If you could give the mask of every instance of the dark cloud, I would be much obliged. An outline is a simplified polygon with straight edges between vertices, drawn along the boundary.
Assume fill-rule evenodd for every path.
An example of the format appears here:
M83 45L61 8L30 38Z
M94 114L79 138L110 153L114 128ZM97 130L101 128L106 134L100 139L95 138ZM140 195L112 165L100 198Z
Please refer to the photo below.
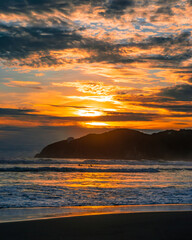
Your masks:
M185 52L180 54L172 55L174 56L168 55L154 55L143 57L146 59L156 60L161 61L168 61L172 62L173 61L180 62L184 60L188 59L192 57L192 52L187 51Z
M190 39L191 33L187 31L185 31L176 35L162 36L149 37L141 42L134 42L127 44L130 46L136 46L143 49L149 49L154 46L162 46L167 50L174 45L179 48L179 46L186 46L190 47L192 44Z
M54 0L1 0L0 5L0 9L2 12L17 13L29 13L33 11L40 13L43 12L51 12L55 9L60 9L61 11L64 10L69 7L69 3L67 3L67 1L58 0L52 1Z
M63 28L47 27L29 27L9 26L4 24L0 24L1 33L0 38L0 57L7 59L15 59L13 58L19 59L24 58L32 54L36 53L41 52L46 54L46 60L54 63L54 59L51 59L47 51L54 50L59 50L63 49L76 47L80 47L80 42L83 38L67 25L67 22ZM42 62L43 61L44 54L41 58ZM73 45L75 41L75 46Z
M154 1L156 3L154 4L160 7L160 8L167 7L176 6L182 1L174 0L158 0Z
M168 5L169 4L176 3L179 1L177 0L157 0L157 4L160 5Z
M116 46L117 52L113 60L115 62L130 63L135 61L139 62L151 60L153 61L157 61L160 67L164 67L167 68L171 67L180 68L179 64L183 61L184 61L191 58L192 56L192 50L191 52L192 43L190 38L191 34L190 32L181 32L180 34L163 37L164 36L158 37L150 37L140 42L136 42L134 41L119 45ZM162 53L157 55L158 54L150 54L138 57L133 58L128 55L123 58L122 57L118 55L118 48L123 47L121 46L128 47L137 47L141 49L150 49L153 47L162 47ZM154 67L158 67L155 64ZM179 51L181 53L176 53Z
M53 51L69 49L85 49L88 51L94 50L95 54L89 58L84 59L84 61L95 62L105 61L108 62L133 62L133 60L127 58L125 59L118 54L118 46L107 42L96 40L92 38L83 38L80 34L81 29L75 30L66 22L65 25L61 27L33 27L9 26L4 24L0 24L0 58L2 59L9 60L18 59L21 66L24 65L32 66L36 67L44 65L51 66L62 64L62 60L68 62L71 60L61 59L56 59L54 56L50 55L50 51ZM29 63L24 59L34 54L39 54L38 58L31 58Z
M60 12L68 13L72 11L78 6L84 5L97 6L102 6L103 1L101 0L94 1L94 0L43 0L1 0L0 3L0 11L6 13L30 14L31 12L42 13L51 13L55 10L59 11Z
M158 66L162 68L162 67L166 62L170 68L173 66L179 66L182 62L191 58L192 56L192 51L187 51L187 50L180 54L177 54L173 55L165 54L151 55L142 57L141 59L146 60L151 60L156 62L157 63L152 66L154 67L158 67Z
M184 81L188 81L189 83L192 82L192 71L190 70L186 70L181 68L180 70L174 71L174 73L178 74L178 75L180 79L184 79ZM192 65L190 68L192 69Z
M18 60L17 63L20 66L27 66L36 68L58 66L75 62L77 63L88 62L103 62L115 64L116 63L127 64L135 62L151 62L154 67L179 67L180 63L192 57L190 32L183 32L176 35L149 37L139 42L129 38L126 43L118 44L113 42L98 40L90 37L83 37L82 33L85 29L76 25L68 20L60 20L60 23L57 22L51 26L47 25L46 20L40 20L36 21L33 19L30 24L26 24L26 26L22 26L17 23L0 23L0 57L2 62L6 65L10 66L16 63L10 60ZM20 14L31 11L42 12L58 10L59 11L70 11L78 6L83 5L98 6L105 13L109 15L120 15L124 13L125 9L130 9L134 7L145 6L150 3L147 1L118 0L109 1L77 0L68 1L56 0L42 0L38 1L34 0L20 0L16 1L12 0L2 0L0 3L0 12L12 12ZM64 49L85 49L90 53L90 57L79 59L58 58L49 52L53 51L66 50ZM128 54L123 56L120 52L120 48L124 46L127 47L137 47L141 49L150 49L153 47L162 47L162 54L156 55L150 53L139 57ZM168 11L170 6L166 7L167 1L154 1L154 3L160 6L158 12ZM51 21L56 21L54 16ZM171 0L171 5L175 2ZM30 60L25 60L30 57Z
M130 8L137 7L145 7L152 4L163 7L169 6L177 3L179 1L173 0L166 1L164 0L155 0L151 1L147 0L96 0L98 1L92 0L37 0L0 0L0 12L7 13L30 14L31 12L42 13L48 12L49 14L55 10L69 14L69 13L73 11L79 6L88 5L92 7L98 7L104 10L104 16L108 17L112 17L124 14L125 10ZM189 0L190 4L192 2Z
M22 15L24 14L28 16L33 15L30 13L37 13L41 14L48 13L53 13L55 10L69 15L71 13L76 10L77 7L82 6L97 7L100 9L100 14L107 18L121 17L125 12L132 13L138 10L136 8L145 7L153 4L159 7L157 11L156 15L161 14L165 14L172 15L171 6L177 5L178 1L176 0L171 0L167 1L163 0L155 0L151 1L147 0L96 0L98 1L92 0L34 0L0 0L0 12L5 13L14 13ZM190 5L192 0L189 0Z
M88 51L94 51L94 53L91 57L83 59L83 61L88 62L103 62L103 61L111 63L121 62L122 63L129 63L140 60L127 57L119 56L119 45L110 43L89 38L84 38L75 30L71 29L67 22L66 25L61 28L49 27L27 27L9 26L1 24L0 29L2 30L0 38L0 58L8 61L18 59L20 66L26 65L34 67L61 65L65 60L67 64L71 60L63 59L56 59L54 56L50 55L50 51L53 51L78 48L79 49L85 49ZM30 62L26 62L24 59L34 54L38 54L38 58L30 57ZM82 60L77 60L80 62Z
M135 1L133 0L96 0L98 1L92 0L69 0L71 1L65 0L16 0L18 1L12 0L1 0L0 5L0 10L1 12L26 14L30 14L32 12L41 13L48 12L52 12L55 10L66 13L68 13L68 14L73 11L79 6L88 5L92 7L100 7L100 8L105 10L105 14L103 15L114 15L118 14L119 15L123 14L126 8L134 6Z
M143 102L148 103L154 102L157 103L168 102L174 103L179 102L184 102L188 101L191 102L192 100L192 85L188 84L179 84L181 85L176 85L171 87L167 87L161 88L157 94L149 95L146 96L141 90L137 91L141 94L133 95L129 94L129 91L119 91L118 94L120 95L116 96L116 100L123 101Z
M166 7L161 7L157 9L156 14L163 14L172 16L173 14L173 13L172 9L168 6Z
M35 119L44 122L48 122L51 120L56 120L76 122L83 121L87 122L88 121L150 121L155 118L160 116L159 115L147 113L143 113L125 112L120 113L116 112L105 112L106 115L93 117L89 116L88 118L87 116L61 117L48 115L36 114L37 113L35 110L31 109L16 109L4 108L0 108L0 117L8 116L11 117L18 118L24 120Z
M131 8L135 6L135 1L131 0L111 0L113 1L109 1L106 5L105 3L105 12L102 12L101 15L108 18L119 17L125 13L127 9L131 9L130 10L129 14L130 13L135 11Z
M40 13L41 12L51 12L55 9L60 8L61 10L65 9L66 5L66 1L62 1L58 0L55 1L55 7L54 5L54 1L50 0L37 0L39 1L33 0L1 0L0 3L0 10L1 12L14 13L23 13L27 14L33 11Z
M98 121L120 121L150 121L155 118L158 117L159 117L159 115L147 113L136 113L132 112L122 113L115 113L107 112L107 114L102 116L91 117L91 116L88 117L84 116L66 117L65 117L45 116L47 120L58 120L76 122L81 122ZM36 116L38 116L37 114Z
M123 92L122 95L116 96L116 100L124 102L125 101L132 102L133 105L141 105L148 108L159 108L166 109L172 112L182 112L187 114L171 115L174 117L191 117L192 115L188 113L192 113L192 85L186 84L181 84L183 85L178 85L171 87L162 88L157 94L149 95L141 94L143 93L136 95L130 95L129 93ZM165 117L167 116L161 115L161 117ZM152 116L152 118L155 117L156 116Z
M35 110L31 109L21 109L5 108L0 108L0 116L23 116L31 114L36 112Z
M171 99L171 100L178 101L192 101L192 85L186 84L182 84L184 85L177 85L173 87L164 88L160 91L159 96L167 97Z
M158 61L161 67L169 62L173 67L173 64L178 64L192 57L190 34L190 32L183 32L179 34L166 37L150 37L140 42L136 42L130 39L127 43L120 44L98 40L93 38L83 37L82 35L84 28L75 26L67 21L62 21L62 25L57 25L50 27L46 25L46 23L38 25L28 25L24 27L20 25L0 23L0 58L7 61L6 63L10 65L12 64L10 60L19 60L18 62L20 66L28 66L37 68L43 66L49 67L50 66L61 65L65 63L71 63L72 59L57 58L49 53L53 51L69 49L84 49L90 52L91 56L83 59L76 59L77 63L86 62L96 62L119 63L127 64L135 62ZM150 49L156 46L162 46L162 55L156 55L152 54L140 57L133 57L128 54L125 56L120 55L120 48L124 46L127 47L137 47L141 49ZM120 6L127 6L131 5L131 1L119 1L112 4ZM24 59L34 54L37 57L31 57L29 62ZM182 52L178 54L176 52L182 49Z
M170 111L179 112L192 113L192 105L178 104L180 105L172 104L161 104L147 103L143 103L142 106L155 108L159 108L166 109ZM183 114L185 115L177 115L178 118L179 117L191 117L192 115L190 114L191 115L187 114ZM173 114L172 117L176 117L176 115Z
M106 112L107 114L107 116L102 116L98 117L101 118L101 121L150 121L156 118L158 118L161 116L157 114L146 113L142 113L126 112Z
M183 74L181 73L186 74L192 74L192 70L188 70L184 71L185 70L178 70L180 71L175 71L175 73L180 73Z

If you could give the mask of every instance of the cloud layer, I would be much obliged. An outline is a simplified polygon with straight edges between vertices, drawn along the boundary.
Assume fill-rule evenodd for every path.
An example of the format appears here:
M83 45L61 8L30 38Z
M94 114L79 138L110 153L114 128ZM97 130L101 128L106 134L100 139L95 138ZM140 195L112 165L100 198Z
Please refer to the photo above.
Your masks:
M0 125L5 126L29 127L50 126L82 126L87 128L95 124L110 127L121 127L155 129L191 127L192 113L192 37L191 33L192 25L192 2L187 0L154 0L150 1L146 0L73 0L69 1L61 0L0 0L0 83L2 88L0 99Z

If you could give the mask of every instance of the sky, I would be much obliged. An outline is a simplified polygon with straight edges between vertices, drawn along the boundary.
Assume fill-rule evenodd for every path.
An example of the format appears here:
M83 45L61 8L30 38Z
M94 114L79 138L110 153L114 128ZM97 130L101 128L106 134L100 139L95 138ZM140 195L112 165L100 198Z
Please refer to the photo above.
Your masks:
M0 7L0 152L35 152L41 149L46 144L72 136L78 137L91 132L101 132L116 128L126 128L142 130L150 132L169 129L192 128L192 120L192 0L186 0L69 0L0 0Z

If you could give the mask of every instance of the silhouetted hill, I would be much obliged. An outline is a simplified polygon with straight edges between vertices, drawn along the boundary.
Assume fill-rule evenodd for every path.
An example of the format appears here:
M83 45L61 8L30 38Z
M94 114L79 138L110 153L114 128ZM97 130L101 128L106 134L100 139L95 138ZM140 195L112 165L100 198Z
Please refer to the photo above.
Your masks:
M45 147L36 157L70 158L96 158L129 159L156 159L173 160L192 159L192 130L183 130L177 131L173 130L169 130L149 135L135 130L123 129L118 129L107 132L100 134L90 134L80 138L76 139L71 138L51 144Z

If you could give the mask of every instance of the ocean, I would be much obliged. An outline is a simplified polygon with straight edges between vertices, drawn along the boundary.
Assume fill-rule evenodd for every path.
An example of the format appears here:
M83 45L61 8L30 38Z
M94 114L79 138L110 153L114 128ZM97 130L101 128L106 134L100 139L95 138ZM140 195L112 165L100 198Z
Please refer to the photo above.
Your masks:
M186 161L152 161L144 160L140 161L132 160L133 161L121 160L79 159L58 159L19 158L15 159L0 159L0 214L6 217L11 216L12 210L16 211L30 209L30 214L38 209L58 209L64 209L76 207L86 207L127 206L139 206L172 205L179 204L181 205L192 204L192 162ZM14 218L17 214L14 211Z

